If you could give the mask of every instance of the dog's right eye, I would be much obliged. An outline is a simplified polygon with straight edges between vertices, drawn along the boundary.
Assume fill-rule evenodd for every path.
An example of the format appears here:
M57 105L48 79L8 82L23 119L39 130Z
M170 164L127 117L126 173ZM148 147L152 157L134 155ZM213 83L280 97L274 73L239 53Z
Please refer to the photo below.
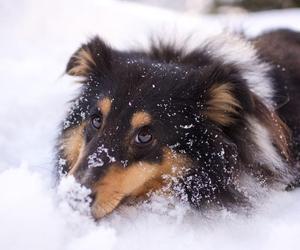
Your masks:
M101 128L102 120L101 116L97 115L95 115L91 118L91 122L92 126L96 129L100 129Z
M147 127L143 127L137 134L135 138L135 143L139 145L148 145L153 139L152 133L151 132L149 128Z

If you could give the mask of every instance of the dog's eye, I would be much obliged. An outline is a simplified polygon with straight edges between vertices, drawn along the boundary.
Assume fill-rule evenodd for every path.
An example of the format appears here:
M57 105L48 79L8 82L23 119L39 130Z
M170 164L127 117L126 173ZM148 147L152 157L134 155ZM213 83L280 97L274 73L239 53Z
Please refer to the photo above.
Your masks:
M135 138L135 143L140 144L147 144L151 142L153 138L153 137L149 128L142 128L138 133Z
M98 115L96 115L92 117L91 120L92 126L96 129L100 129L102 121L102 118Z

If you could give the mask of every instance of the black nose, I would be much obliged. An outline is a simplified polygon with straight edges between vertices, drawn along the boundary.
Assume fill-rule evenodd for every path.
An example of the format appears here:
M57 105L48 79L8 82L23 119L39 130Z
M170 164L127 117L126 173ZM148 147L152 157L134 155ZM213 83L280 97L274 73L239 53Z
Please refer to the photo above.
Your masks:
M85 186L88 188L92 188L94 184L98 181L112 163L116 162L115 158L112 155L111 151L110 151L102 146L100 146L95 150L90 153L88 153L83 157L76 170L73 174L76 180L76 181Z
M89 194L88 198L89 197L91 201L90 203L90 206L92 206L94 202L96 197L96 193L92 192L93 193Z
M90 172L90 170L82 168L78 168L74 174L73 172L73 175L76 181L87 188L92 188L94 182L93 178L94 179Z

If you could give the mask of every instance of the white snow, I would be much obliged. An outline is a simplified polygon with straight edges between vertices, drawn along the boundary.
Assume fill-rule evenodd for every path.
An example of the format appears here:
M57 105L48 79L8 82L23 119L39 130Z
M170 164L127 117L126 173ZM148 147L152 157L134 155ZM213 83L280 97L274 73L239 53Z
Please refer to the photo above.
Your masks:
M300 10L277 11L241 16L190 16L131 3L99 0L81 1L77 0L55 1L33 0L1 1L0 6L0 118L0 250L50 250L131 249L253 249L299 249L300 241L300 191L271 193L265 201L249 214L236 214L226 211L213 211L205 215L193 212L183 204L154 197L151 203L147 203L137 207L123 207L110 216L97 223L90 218L85 196L88 191L80 189L72 179L67 179L56 188L53 175L53 146L58 132L57 128L68 106L66 102L75 94L78 87L70 78L62 75L68 59L78 46L93 34L99 34L111 44L120 48L127 48L134 45L145 46L149 35L155 32L177 36L182 32L188 34L196 30L204 37L221 31L224 26L228 29L238 30L243 29L251 36L269 28L282 27L289 27L300 30ZM71 208L75 206L80 208L75 211Z

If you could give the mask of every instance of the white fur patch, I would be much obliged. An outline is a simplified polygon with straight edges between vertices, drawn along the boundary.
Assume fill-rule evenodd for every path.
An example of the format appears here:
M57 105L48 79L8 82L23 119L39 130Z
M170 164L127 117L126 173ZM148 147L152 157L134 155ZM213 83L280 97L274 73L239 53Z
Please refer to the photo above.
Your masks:
M272 99L274 95L274 91L272 82L267 74L271 67L270 65L262 61L258 58L257 53L255 49L251 43L247 41L236 35L227 33L219 34L208 39L204 44L208 51L207 51L212 57L224 62L225 63L234 64L239 70L242 76L246 81L251 91L261 98L268 106L272 106Z
M259 184L258 180L253 176L244 172L240 174L239 178L235 184L239 192L243 193L249 200L252 204L253 203L257 201L265 196L267 192L266 192L268 188Z
M256 119L252 117L248 117L248 121L250 125L250 129L253 136L254 141L256 144L258 148L257 149L256 155L257 159L256 160L257 162L266 164L266 166L268 166L272 172L279 174L280 174L284 181L285 178L288 183L288 178L289 174L288 174L286 166L278 152L277 152L275 147L273 145L269 132L266 127L265 127Z
M277 185L272 185L272 189L283 190L286 186L286 184L290 183L291 179L289 174L286 170L286 167L280 156L273 145L269 132L256 118L252 117L248 117L247 119L250 126L249 127L251 134L252 132L254 142L256 145L256 152L254 152L254 157L256 158L256 162L265 164L272 172L279 175L282 181L275 184ZM253 202L257 201L265 196L270 187L262 185L258 179L246 172L242 172L237 180L235 184L240 192L241 192Z

